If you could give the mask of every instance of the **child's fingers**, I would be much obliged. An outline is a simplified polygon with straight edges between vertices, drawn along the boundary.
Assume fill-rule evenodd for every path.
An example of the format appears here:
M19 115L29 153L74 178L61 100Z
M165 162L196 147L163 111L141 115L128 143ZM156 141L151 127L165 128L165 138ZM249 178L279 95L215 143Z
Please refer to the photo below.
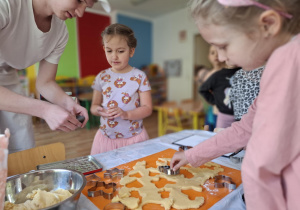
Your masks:
M100 112L104 110L104 108L100 106L99 106L95 109Z
M209 131L209 125L204 125L204 126L203 130L208 131Z
M225 129L226 128L216 128L215 127L214 132L217 133Z
M170 166L173 170L174 171L178 170L181 166L185 165L189 162L186 159L184 152L185 151L180 151L182 152L176 152L171 160L170 165Z

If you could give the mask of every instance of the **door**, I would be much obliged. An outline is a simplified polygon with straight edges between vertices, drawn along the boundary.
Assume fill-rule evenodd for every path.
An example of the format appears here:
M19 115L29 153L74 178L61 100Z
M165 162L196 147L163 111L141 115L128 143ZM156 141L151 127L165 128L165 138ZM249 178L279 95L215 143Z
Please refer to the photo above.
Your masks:
M197 70L197 66L202 65L206 66L208 68L212 68L212 67L208 59L209 48L210 46L202 37L200 34L196 34L194 38L194 61L195 61L194 66L194 77L196 76ZM193 97L194 95L194 100L200 100L200 95L198 92L199 88L199 84L194 80L193 82L194 86L194 92Z

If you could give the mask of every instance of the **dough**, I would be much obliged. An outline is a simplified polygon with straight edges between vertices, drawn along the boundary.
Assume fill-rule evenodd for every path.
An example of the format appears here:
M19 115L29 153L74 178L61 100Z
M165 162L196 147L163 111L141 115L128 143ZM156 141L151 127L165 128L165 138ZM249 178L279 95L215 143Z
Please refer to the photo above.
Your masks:
M32 200L28 200L24 203L18 204L14 204L9 202L5 202L4 210L35 210L45 208L56 204L72 196L72 195L68 190L60 189L59 189L55 191L48 192L44 190L36 189L38 190L33 190L32 193L27 194L27 198Z
M182 174L177 175L173 176L169 176L163 173L159 172L158 168L146 168L146 161L137 162L132 171L129 172L127 176L123 177L120 181L120 184L124 186L119 190L119 195L113 198L112 202L116 202L120 201L130 209L142 210L143 206L148 203L159 204L167 210L168 210L172 207L177 209L181 209L198 208L203 205L204 201L204 197L196 197L195 200L190 200L187 195L181 192L181 190L187 190L192 189L201 193L202 187L206 180L215 176L220 172L225 170L215 163L210 163L205 166L212 167L212 169L208 168L192 168L182 167L181 169L187 170L194 175L192 178L187 178ZM171 182L175 182L175 184L168 183L162 188L157 188L153 182L154 181L159 181L160 178L164 178ZM162 165L166 165L172 159L168 158L159 158L156 162L157 166ZM140 188L131 187L133 188L127 188L126 185L136 180L144 186ZM130 197L132 191L138 191L142 198L142 200L139 204L139 199ZM160 192L167 191L169 192L169 198L162 198ZM129 177L136 174L140 174L142 178L133 177ZM159 174L154 176L149 176L150 172Z

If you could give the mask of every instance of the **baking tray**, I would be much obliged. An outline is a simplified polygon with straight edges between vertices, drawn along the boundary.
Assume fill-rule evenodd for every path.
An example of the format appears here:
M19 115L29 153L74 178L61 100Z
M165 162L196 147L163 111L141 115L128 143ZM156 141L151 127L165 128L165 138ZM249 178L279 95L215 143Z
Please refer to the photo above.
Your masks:
M55 162L51 163L43 164L37 166L37 170L48 169L68 169L78 171L84 174L85 175L91 174L93 173L102 171L103 167L95 158L89 155L88 156L78 157L79 158L70 159L62 161Z

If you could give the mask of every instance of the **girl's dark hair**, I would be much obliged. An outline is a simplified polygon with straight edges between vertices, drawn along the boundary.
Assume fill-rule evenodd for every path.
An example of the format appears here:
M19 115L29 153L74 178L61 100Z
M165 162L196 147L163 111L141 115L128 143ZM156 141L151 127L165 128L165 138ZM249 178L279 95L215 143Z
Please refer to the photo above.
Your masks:
M101 34L102 38L102 42L104 45L104 40L105 36L109 36L118 35L125 37L128 45L131 48L136 48L137 44L137 41L134 35L134 33L132 29L125 25L117 23L113 24L112 24L108 26L107 26Z

